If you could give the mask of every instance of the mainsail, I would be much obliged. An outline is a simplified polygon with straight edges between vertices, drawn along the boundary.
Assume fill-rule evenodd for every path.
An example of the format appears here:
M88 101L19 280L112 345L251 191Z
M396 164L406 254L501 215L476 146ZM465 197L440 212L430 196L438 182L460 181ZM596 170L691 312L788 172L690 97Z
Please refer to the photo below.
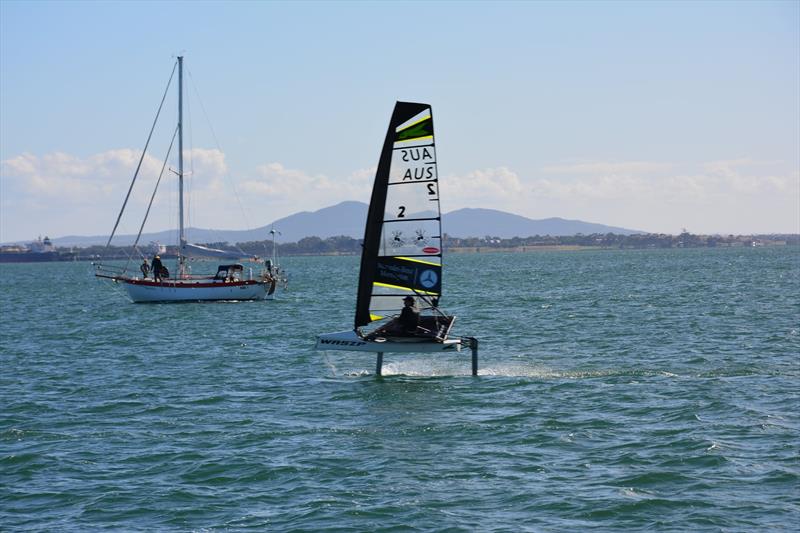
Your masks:
M355 322L356 328L397 313L402 309L404 296L418 296L435 306L441 293L442 267L441 223L438 182L432 113L430 104L397 102L389 126L380 158L373 188L363 244Z

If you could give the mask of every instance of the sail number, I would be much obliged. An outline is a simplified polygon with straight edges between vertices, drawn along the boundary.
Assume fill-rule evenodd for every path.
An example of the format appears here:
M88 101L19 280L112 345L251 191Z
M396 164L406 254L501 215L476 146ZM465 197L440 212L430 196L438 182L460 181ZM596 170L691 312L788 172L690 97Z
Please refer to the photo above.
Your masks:
M435 160L433 151L428 147L404 149L400 151L400 155L403 162L414 164L415 162L419 162L420 166L408 166L403 174L402 181L429 180L435 179Z
M399 206L399 211L397 217L398 218L405 218L405 210L406 210L405 206Z
M421 167L407 168L403 176L402 181L426 180L430 180L434 179L434 166L424 166L426 167Z
M415 161L426 161L430 160L432 163L433 155L427 147L423 147L422 149L418 148L406 149L401 150L401 157L404 162Z

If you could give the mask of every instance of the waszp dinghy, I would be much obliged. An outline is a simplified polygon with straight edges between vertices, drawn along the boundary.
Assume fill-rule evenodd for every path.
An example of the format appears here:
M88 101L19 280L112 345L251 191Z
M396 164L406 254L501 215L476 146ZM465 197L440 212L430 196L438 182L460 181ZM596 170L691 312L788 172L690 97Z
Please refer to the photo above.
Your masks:
M456 352L466 345L473 350L473 375L477 375L477 340L471 337L451 337L450 332L456 317L444 313L439 307L442 287L442 238L438 178L431 106L420 103L397 102L390 123L379 162L368 213L361 261L354 330L319 335L315 348L322 350L370 351L378 353L377 374L381 373L382 357L384 352ZM379 326L369 332L361 329L374 322ZM417 304L422 308L421 313L416 310Z

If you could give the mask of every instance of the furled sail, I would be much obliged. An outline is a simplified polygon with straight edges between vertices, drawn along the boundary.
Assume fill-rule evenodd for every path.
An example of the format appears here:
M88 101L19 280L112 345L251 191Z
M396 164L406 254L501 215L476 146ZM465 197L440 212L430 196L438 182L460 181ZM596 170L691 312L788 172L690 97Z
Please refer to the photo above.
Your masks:
M182 248L182 255L189 258L202 259L227 259L232 260L253 259L253 256L249 256L240 251L232 250L227 250L217 249L190 243L185 243Z
M367 220L362 254L355 322L356 328L399 312L403 306L403 298L410 295L432 302L441 295L442 264L441 223L438 182L432 113L430 104L397 102L389 126L377 170Z

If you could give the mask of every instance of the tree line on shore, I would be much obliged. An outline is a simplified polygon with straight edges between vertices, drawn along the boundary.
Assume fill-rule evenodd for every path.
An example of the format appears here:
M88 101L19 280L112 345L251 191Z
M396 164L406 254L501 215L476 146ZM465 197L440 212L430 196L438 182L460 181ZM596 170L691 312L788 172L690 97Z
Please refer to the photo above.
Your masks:
M443 239L445 251L506 249L521 250L531 250L558 247L582 247L624 249L721 247L773 245L800 245L800 234L746 235L697 235L684 232L678 235L660 234L643 234L623 235L615 233L565 236L542 236L503 238L490 236L465 238L451 237L446 234ZM275 244L279 256L315 255L355 255L361 253L361 239L344 236L324 238L313 236L290 243ZM152 255L146 248L136 252L132 246L108 247L97 245L70 251L80 259L125 259L131 256ZM208 247L229 249L233 247L247 256L270 257L272 252L272 241L238 242L234 247L227 243L207 243ZM177 246L167 246L167 250L163 256L177 256ZM60 249L62 253L70 249Z

